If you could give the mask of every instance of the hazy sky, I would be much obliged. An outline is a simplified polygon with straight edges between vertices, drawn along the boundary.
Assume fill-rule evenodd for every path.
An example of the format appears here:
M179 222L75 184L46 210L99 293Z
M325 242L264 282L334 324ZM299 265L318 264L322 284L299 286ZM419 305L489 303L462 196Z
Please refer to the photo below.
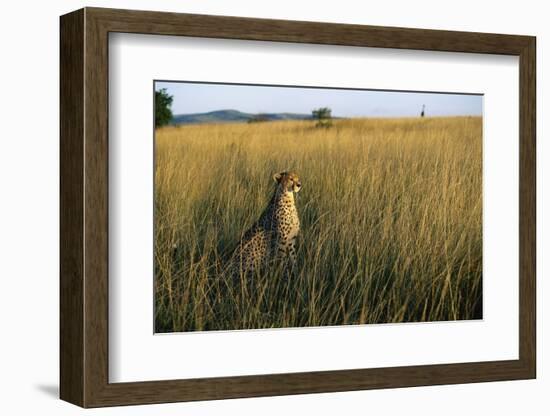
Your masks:
M233 109L249 113L273 113L277 112L310 113L314 108L327 107L332 108L332 115L339 117L358 117L363 116L384 117L419 116L423 103L426 107L426 116L464 115L482 115L482 95L475 95L359 90L282 87L174 82L155 82L155 90L165 88L174 98L172 106L173 114L199 113L225 109Z

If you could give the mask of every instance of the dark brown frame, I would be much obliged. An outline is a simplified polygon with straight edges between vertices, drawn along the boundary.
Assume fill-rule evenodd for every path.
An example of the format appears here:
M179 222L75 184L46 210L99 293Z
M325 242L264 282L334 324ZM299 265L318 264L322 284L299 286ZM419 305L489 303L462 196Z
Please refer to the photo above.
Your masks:
M85 8L63 16L60 20L61 37L60 52L61 78L60 105L61 110L60 199L61 210L60 243L60 395L63 400L85 407L90 407L343 391L370 389L536 378L535 232L536 216L535 171L536 41L534 37L524 36L320 23L91 8ZM520 76L519 130L520 178L519 356L518 360L331 371L128 383L109 383L108 373L108 37L109 32L116 32L356 46L511 55L519 56Z

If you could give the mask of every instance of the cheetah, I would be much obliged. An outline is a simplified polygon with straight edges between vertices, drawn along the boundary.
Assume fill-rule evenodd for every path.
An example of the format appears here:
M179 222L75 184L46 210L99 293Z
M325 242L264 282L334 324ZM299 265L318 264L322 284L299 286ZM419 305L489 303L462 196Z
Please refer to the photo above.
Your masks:
M295 243L300 227L300 223L295 202L295 194L301 190L302 184L297 174L292 172L280 172L272 176L277 185L269 204L260 217L243 235L229 262L230 271L233 277L256 273L277 260L283 260L286 270L293 268L296 261L296 252Z

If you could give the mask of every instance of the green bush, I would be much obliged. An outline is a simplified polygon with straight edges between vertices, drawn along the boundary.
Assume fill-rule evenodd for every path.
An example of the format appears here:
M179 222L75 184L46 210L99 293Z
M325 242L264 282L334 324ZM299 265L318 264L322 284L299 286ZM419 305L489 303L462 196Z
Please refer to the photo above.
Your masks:
M172 119L173 115L171 110L171 106L173 101L173 96L169 95L165 88L155 92L155 127L163 126L169 124Z

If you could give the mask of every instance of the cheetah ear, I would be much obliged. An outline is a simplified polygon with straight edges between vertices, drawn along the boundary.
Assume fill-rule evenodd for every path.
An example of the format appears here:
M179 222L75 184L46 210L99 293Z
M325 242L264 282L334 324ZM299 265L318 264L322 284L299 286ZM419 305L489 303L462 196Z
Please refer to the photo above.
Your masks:
M278 183L282 177L283 175L283 173L276 173L274 174L273 175L273 180Z

